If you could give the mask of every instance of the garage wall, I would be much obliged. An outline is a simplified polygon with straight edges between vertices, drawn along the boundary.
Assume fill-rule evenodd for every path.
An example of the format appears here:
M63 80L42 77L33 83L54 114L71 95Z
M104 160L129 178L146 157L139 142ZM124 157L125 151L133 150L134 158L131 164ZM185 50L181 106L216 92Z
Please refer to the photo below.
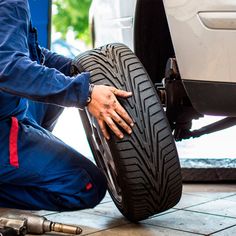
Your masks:
M29 4L30 6L33 23L33 24L38 30L38 40L41 46L49 48L50 46L50 41L51 21L51 0L29 0Z

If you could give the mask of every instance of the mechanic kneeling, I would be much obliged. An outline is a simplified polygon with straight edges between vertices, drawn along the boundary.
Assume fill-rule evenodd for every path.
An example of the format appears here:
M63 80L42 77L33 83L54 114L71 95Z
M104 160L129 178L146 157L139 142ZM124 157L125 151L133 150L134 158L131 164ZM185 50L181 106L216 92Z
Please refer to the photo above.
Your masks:
M106 128L107 124L120 139L124 136L116 124L120 125L127 133L131 133L132 120L117 100L115 96L129 97L132 93L101 85L91 86L89 73L83 73L70 78L71 59L66 58L39 47L37 40L37 31L32 26L28 2L27 0L1 0L0 5L0 126L0 207L38 210L42 209L59 211L81 209L93 207L101 201L105 194L107 186L105 176L92 162L54 136L51 132L64 107L72 107L83 108L87 106L90 113L96 118L105 137L109 140L109 134Z

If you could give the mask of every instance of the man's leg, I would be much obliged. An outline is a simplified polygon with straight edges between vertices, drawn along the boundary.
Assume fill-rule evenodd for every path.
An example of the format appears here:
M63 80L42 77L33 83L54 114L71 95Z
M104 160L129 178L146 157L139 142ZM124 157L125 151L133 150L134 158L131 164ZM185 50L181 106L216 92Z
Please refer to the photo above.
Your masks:
M104 175L93 163L64 143L56 138L49 132L28 120L25 120L19 123L18 150L18 154L19 168L15 167L10 164L8 147L9 143L8 139L9 135L9 130L4 129L0 136L0 148L1 152L0 165L0 206L5 207L25 209L69 210L81 209L93 207L101 201L105 194L107 185ZM7 120L4 125L3 121L0 126L5 127L10 124Z

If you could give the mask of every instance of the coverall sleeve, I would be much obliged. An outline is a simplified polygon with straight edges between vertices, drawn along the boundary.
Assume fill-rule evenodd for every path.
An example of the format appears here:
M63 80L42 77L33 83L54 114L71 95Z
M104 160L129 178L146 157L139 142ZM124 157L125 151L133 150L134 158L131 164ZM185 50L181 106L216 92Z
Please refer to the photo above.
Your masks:
M89 73L83 73L74 77L70 77L65 75L56 69L40 65L30 59L29 57L28 40L27 42L30 18L28 2L25 0L2 0L0 3L0 82L0 90L19 96L42 102L54 104L62 106L71 106L83 108L87 102L89 83Z
M45 48L41 48L42 52L43 53L45 57L45 61L44 65L50 68L54 68L58 70L62 73L68 76L70 76L70 72L72 59L70 58L65 57L62 55L60 55Z

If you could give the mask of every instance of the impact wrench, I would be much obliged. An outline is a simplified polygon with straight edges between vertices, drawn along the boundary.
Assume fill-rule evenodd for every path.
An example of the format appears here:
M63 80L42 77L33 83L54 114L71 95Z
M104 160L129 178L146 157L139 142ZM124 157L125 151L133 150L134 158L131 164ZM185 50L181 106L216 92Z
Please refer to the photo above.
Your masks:
M73 234L77 235L82 233L82 229L80 227L76 226L58 223L47 220L45 217L32 214L21 211L5 210L7 211L0 212L0 236L15 235L23 236L27 233L36 234L43 234L47 232L59 232L69 234ZM12 229L15 233L8 234Z

